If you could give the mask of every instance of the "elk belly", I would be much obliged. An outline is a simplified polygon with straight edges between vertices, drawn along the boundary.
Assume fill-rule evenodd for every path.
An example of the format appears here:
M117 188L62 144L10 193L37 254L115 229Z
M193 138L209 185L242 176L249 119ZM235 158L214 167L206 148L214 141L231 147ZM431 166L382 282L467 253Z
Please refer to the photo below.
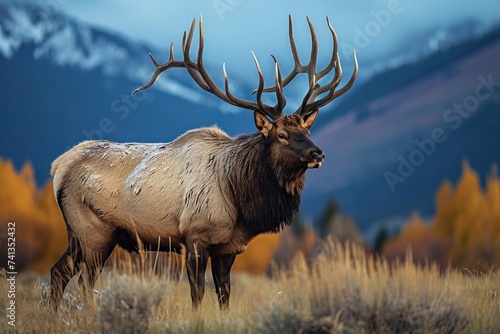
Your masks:
M223 201L224 197L218 187L204 187L193 184L193 188L187 190L184 202L184 207L179 220L179 228L181 235L194 239L202 240L204 242L211 245L228 243L232 238L236 216L236 211L229 202Z

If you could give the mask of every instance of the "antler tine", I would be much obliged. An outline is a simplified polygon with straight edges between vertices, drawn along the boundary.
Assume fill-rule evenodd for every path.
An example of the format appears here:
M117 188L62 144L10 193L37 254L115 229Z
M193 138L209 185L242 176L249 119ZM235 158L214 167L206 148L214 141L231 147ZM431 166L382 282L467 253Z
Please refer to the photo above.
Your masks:
M293 24L291 15L289 15L289 38L292 55L295 63L296 67L300 67L302 66L298 52L294 38L293 31ZM289 76L293 74L293 71L287 78L287 80ZM298 72L294 74L298 74Z
M291 72L287 75L283 81L282 89L284 87L294 79L297 74L299 74L304 67L305 66L301 63L299 54L296 45L293 32L293 23L291 15L289 15L289 36L290 46L292 54L294 61L294 67ZM272 91L273 87L268 88L263 91Z
M184 60L187 61L191 61L189 52L191 47L192 39L194 35L194 31L196 20L197 19L193 18L189 31L186 38L186 32L184 32L183 37L183 52Z
M204 33L202 16L200 13L199 30L199 46L197 58L197 68L199 73L203 79L205 84L207 88L201 87L224 100L228 102L227 98L211 78L205 68L203 62L204 40Z
M193 64L194 66L186 68L193 79L201 88L207 91L210 91L210 85L206 82L205 78L201 78L198 74L200 71L200 53L202 56L204 43L203 34L203 28L202 24L201 15L200 16L200 20L199 27L200 25L199 47L197 63L193 62L190 57L190 52L192 40L193 39L196 20L195 18L193 19L187 38L183 38L184 47L183 48L184 62L188 64Z
M350 89L353 85L358 73L358 65L356 51L354 50L353 49L354 67L353 73L350 79L346 85L336 92L334 94L333 99L334 99L342 95Z
M328 27L332 35L333 43L333 50L331 59L329 63L326 68L321 71L317 74L316 80L320 79L330 72L335 65L336 62L338 58L338 39L335 31L331 25L330 21L328 17L326 17Z
M264 104L262 101L262 94L264 87L264 77L262 72L258 61L256 56L254 52L252 50L252 54L256 68L259 78L259 85L257 91L257 102L259 106L260 109L264 110L266 109Z
M174 46L173 42L170 43L169 52L169 61L175 61L174 56Z
M182 42L181 47L182 45L182 51L183 53L185 49L186 39L186 31L183 32Z
M315 73L317 60L318 48L318 43L316 34L312 23L309 18L309 17L306 16L307 21L310 29L311 39L311 53L309 63L305 68L305 72L307 73L309 77L309 81L312 81L312 75L316 74Z
M229 81L226 70L225 65L225 63L223 63L223 73L224 77L225 87L226 94L231 101L231 104L236 105L240 102L247 102L243 100L241 100L233 95L230 91L229 86Z
M275 89L276 93L277 103L274 108L278 110L283 110L286 104L286 99L284 95L283 88L283 82L280 68L279 63L274 55L272 55L272 57L275 62Z

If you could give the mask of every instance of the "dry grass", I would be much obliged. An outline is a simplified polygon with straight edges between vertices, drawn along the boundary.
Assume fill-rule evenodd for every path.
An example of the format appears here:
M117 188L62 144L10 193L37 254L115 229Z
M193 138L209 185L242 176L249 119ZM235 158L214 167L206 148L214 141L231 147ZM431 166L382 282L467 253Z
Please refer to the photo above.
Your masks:
M362 249L329 243L311 266L302 257L297 258L289 270L276 270L272 278L234 275L230 311L220 313L211 279L207 281L207 291L201 309L192 312L187 279L183 273L179 280L151 275L151 271L139 268L130 261L103 274L98 281L92 298L82 296L74 281L71 282L59 312L55 314L44 302L43 296L48 279L19 275L17 283L17 333L262 333L397 333L401 332L424 333L500 333L500 273L492 271L485 273L451 270L442 273L434 266L419 267L412 264L408 253L406 261L390 265L385 261L365 256ZM0 307L5 310L8 285L3 277L0 282ZM2 313L0 331L16 332L6 325L6 319Z

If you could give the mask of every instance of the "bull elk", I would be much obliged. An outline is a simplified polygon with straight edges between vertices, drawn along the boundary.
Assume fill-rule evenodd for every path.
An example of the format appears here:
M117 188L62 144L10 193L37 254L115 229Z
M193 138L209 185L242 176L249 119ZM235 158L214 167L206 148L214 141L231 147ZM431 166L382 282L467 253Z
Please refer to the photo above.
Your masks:
M328 64L322 71L316 72L318 45L315 29L307 17L312 43L310 61L306 66L300 60L294 39L291 16L289 19L289 38L295 66L283 80L278 60L273 56L275 64L274 86L265 88L263 74L255 55L253 55L259 80L255 102L238 98L231 93L228 77L224 68L224 91L220 89L207 72L203 63L204 33L202 19L200 15L199 30L199 44L196 62L191 59L190 50L196 23L194 18L189 31L184 33L182 44L183 60L175 59L172 43L168 62L160 64L149 54L156 69L150 81L132 93L149 88L161 73L171 68L185 68L199 86L227 103L254 112L255 133L230 137L221 130L213 127L191 130L169 143L116 143L102 140L82 142L56 159L52 165L54 192L67 227L68 248L51 269L51 303L57 308L68 281L81 270L80 284L92 287L105 262L117 245L130 252L138 250L141 243L144 248L184 253L193 307L201 303L205 288L205 270L210 256L213 278L220 307L228 308L230 292L230 271L237 254L242 253L253 238L261 233L277 233L285 226L290 225L299 207L307 168L319 168L324 160L324 152L311 141L309 132L318 114L318 110L349 90L354 83L358 70L356 56L354 52L354 71L346 86L336 90L342 79L342 71L339 58L337 36L328 19L327 24L333 39L333 52ZM307 74L309 85L301 104L293 114L283 114L286 101L283 90L299 73ZM265 92L275 93L277 103L273 106L263 102L262 97ZM333 70L335 74L322 86L319 81Z

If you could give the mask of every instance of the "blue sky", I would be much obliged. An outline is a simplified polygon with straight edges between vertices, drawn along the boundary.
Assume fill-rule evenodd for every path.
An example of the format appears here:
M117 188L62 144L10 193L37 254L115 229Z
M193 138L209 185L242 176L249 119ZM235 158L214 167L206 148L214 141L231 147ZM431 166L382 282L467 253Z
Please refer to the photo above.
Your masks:
M435 36L435 43L446 36L446 28L467 21L476 21L486 26L500 23L500 3L496 0L480 0L458 3L452 0L364 0L344 1L318 0L312 1L282 0L264 1L234 0L180 1L149 0L145 1L119 0L42 0L33 2L41 6L52 6L82 21L114 31L138 40L143 40L166 49L172 40L180 51L180 42L183 31L188 29L192 19L203 12L206 40L206 57L216 63L226 62L229 73L239 71L246 75L255 75L250 51L255 51L265 71L272 71L272 62L268 56L273 53L285 63L291 60L287 38L288 14L293 15L297 42L303 58L307 62L310 44L305 16L309 16L315 25L320 43L320 58L328 59L330 54L331 38L325 23L325 16L329 16L340 38L343 61L347 64L352 63L349 49L356 48L361 61L369 62L390 60L404 54L431 47L428 42L419 39L420 35ZM371 34L368 38L360 36L360 31Z

